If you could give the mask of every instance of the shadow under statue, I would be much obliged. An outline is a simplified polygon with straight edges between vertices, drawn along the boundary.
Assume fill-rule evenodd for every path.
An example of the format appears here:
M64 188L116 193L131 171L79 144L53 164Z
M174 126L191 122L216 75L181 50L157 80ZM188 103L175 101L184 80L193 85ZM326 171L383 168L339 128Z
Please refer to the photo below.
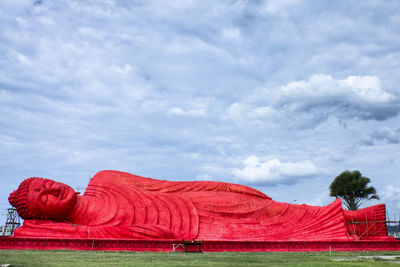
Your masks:
M29 237L80 238L147 239L221 240L246 240L263 241L286 240L306 241L327 240L335 241L370 240L387 240L385 205L381 204L352 212L343 209L340 198L326 206L297 205L275 201L261 192L246 186L222 182L204 181L188 181L182 182L150 179L123 172L106 170L99 172L91 179L84 194L80 196L69 186L52 180L34 177L24 180L16 190L10 194L9 201L24 221L23 225L15 230L14 236Z

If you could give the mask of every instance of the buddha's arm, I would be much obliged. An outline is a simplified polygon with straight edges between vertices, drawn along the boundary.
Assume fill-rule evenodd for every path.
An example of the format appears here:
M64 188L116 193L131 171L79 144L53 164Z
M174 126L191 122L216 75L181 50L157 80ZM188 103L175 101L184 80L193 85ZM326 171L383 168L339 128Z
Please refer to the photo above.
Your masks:
M56 223L51 221L45 220L25 220L22 226L17 228L14 232L14 236L29 237L55 237L53 238L62 237L75 237L79 230L78 226L67 223Z
M147 178L123 172L106 170L98 173L92 178L91 183L101 183L104 181L111 182L114 180L119 183L123 183L129 186L133 186L150 191L156 191L165 193L188 192L211 191L215 191L232 192L255 196L270 199L270 197L255 189L242 185L223 182L205 181L170 181Z
M25 220L23 226L16 229L14 236L29 237L75 238L115 238L138 239L173 239L177 237L168 229L162 226L156 225L137 225L120 227L122 226L92 226L76 225L69 223L48 221L44 220Z

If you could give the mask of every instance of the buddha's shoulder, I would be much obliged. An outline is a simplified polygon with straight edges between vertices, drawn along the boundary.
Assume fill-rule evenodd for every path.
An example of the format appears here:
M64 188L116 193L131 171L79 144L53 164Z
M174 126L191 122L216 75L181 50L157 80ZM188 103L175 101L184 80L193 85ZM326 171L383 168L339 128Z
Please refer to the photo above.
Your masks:
M159 180L150 178L144 177L126 172L119 171L113 170L103 170L98 172L91 178L90 183L109 182L115 182L133 185L135 184L139 185L140 184L147 184L152 183Z

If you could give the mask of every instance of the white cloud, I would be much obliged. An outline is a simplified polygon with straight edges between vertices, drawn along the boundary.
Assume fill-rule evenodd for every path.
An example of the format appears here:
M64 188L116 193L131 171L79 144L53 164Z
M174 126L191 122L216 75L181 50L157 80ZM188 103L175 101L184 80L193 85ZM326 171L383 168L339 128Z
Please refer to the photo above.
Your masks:
M394 130L388 127L381 127L375 131L372 135L372 137L378 140L384 140L389 143L395 143L395 144L399 143L400 137L400 129Z
M250 111L249 115L253 118L263 118L274 117L278 116L278 111L269 106L266 106L262 107L258 107Z
M168 110L168 114L173 115L181 116L200 117L205 117L207 114L206 110L202 109L195 109L183 110L182 108L178 107L173 107Z
M293 127L308 128L313 127L326 121L331 118L335 118L344 121L354 119L382 121L395 116L399 113L400 107L398 100L393 94L383 89L380 78L376 76L349 76L344 79L335 79L330 75L320 74L316 74L311 76L308 80L302 80L289 83L285 85L276 87L271 89L267 87L256 91L252 96L247 99L247 103L236 102L229 107L227 111L228 118L236 119L249 120L257 118L276 122Z
M327 205L328 203L332 202L333 198L329 196L329 190L325 190L315 197L314 197L312 201L307 203L308 205L321 206Z
M157 8L165 10L166 9L175 9L179 10L188 8L194 6L194 4L197 2L194 0L178 0L174 1L164 0L158 0L153 2L156 4L154 5L158 7Z
M12 9L25 8L30 6L31 4L32 6L32 1L30 0L20 0L16 1L12 0L2 0L0 3L0 7L3 8L4 8L4 10L8 9L8 10Z
M389 104L395 99L393 95L382 89L379 77L373 76L350 76L345 79L340 80L334 78L330 75L320 74L314 74L308 80L296 81L280 87L275 90L275 105L291 105L299 110L309 108L310 104L329 106L333 104L343 103L354 106L361 104Z
M240 40L241 36L240 31L236 28L224 28L222 31L222 36L224 39L231 40Z
M383 192L379 194L381 198L385 203L390 204L398 209L400 209L400 186L392 185L386 185Z
M200 181L213 181L214 179L215 178L207 174L204 174L196 176L195 180Z
M345 79L337 81L345 91L347 89L353 91L354 95L365 101L369 103L387 103L394 100L394 96L387 92L382 89L381 84L380 78L376 76L350 76Z
M112 69L116 72L123 76L127 75L135 71L132 65L128 64L126 64L122 67L118 66L113 66Z
M365 136L362 138L362 142L366 145L372 145L377 141L382 141L389 144L398 144L400 141L400 128L398 129L394 129L387 127L381 127L377 129L369 136Z
M400 186L391 185L387 185L386 187L385 185L385 190L383 192L382 197L386 199L399 200L400 200Z
M275 13L283 11L287 8L293 5L297 4L301 2L301 0L281 0L279 1L270 0L266 1L264 6L264 10L271 13Z
M282 162L276 158L261 163L260 160L257 156L252 155L243 161L244 167L241 169L235 168L232 173L239 179L248 183L261 184L292 184L298 182L299 179L313 176L321 172L313 163L307 160L295 162Z
M265 126L270 125L274 126L278 123L283 114L278 110L270 106L255 107L251 105L238 102L235 102L226 108L225 113L221 116L222 120L230 120L234 121L237 125L252 125L248 127L257 126Z
M245 105L244 104L235 102L236 103L232 103L227 109L226 113L227 117L233 120L239 121L247 117L248 107Z

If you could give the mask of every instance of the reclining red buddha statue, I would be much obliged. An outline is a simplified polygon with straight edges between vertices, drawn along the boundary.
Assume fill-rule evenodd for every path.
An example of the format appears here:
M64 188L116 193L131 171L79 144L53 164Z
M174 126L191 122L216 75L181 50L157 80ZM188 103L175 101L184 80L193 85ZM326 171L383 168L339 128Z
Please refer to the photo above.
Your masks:
M353 212L343 210L340 198L326 206L297 205L275 201L261 192L246 186L222 182L204 181L181 182L151 179L117 171L101 171L91 179L84 194L80 196L69 186L52 180L40 178L29 178L23 181L17 190L10 194L9 201L24 221L23 225L15 230L14 236L31 237L147 239L223 240L336 240L341 241L365 239L382 240L389 239L386 230L385 205L381 204Z

